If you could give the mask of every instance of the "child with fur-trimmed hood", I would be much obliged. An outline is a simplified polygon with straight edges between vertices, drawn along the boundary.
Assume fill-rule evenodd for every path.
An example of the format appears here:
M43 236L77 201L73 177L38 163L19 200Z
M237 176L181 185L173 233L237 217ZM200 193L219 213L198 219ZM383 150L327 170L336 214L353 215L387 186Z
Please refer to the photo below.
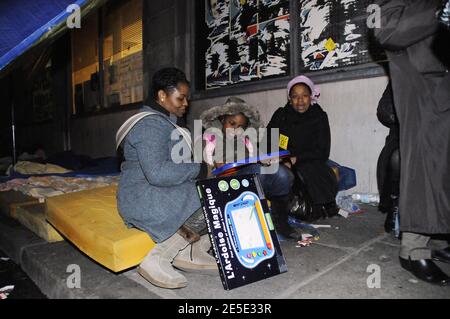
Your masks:
M243 100L236 97L229 97L223 106L216 106L202 113L200 117L203 126L206 130L203 136L203 149L204 161L209 164L210 168L217 168L227 163L231 163L251 157L257 157L257 130L263 126L258 111ZM299 239L302 235L287 224L288 202L288 197L295 177L285 165L279 165L276 170L260 163L253 163L239 169L235 174L239 175L248 174L259 174L259 179L265 194L271 201L272 205L273 219L277 231L287 238ZM231 149L227 152L227 145Z
M240 98L234 97L229 97L224 105L214 107L202 113L200 117L202 124L206 131L203 135L204 149L204 160L209 166L220 167L226 163L230 163L250 157L255 156L256 152L255 148L257 141L256 134L253 139L248 135L244 135L244 131L249 128L254 128L256 133L256 130L262 126L259 112ZM232 152L226 152L227 146L232 148ZM244 150L243 154L238 153L240 150Z

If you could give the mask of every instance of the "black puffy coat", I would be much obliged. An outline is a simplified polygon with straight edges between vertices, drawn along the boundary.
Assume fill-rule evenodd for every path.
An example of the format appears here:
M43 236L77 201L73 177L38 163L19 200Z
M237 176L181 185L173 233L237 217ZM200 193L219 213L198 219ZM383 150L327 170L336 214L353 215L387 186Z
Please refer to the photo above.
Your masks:
M378 120L384 125L389 128L389 133L386 139L385 144L379 156L377 163L377 184L380 197L379 210L386 213L392 210L395 204L391 195L399 196L399 171L400 167L392 167L393 162L392 157L394 152L398 152L399 146L399 126L397 117L395 111L391 83L388 84L378 104L377 113Z

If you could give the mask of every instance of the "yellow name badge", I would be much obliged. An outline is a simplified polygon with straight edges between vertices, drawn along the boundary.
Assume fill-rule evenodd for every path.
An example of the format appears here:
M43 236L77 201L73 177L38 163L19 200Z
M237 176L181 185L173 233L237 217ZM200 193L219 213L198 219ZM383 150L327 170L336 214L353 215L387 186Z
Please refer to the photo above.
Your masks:
M285 150L287 150L288 145L289 137L282 134L280 134L279 141L279 147Z

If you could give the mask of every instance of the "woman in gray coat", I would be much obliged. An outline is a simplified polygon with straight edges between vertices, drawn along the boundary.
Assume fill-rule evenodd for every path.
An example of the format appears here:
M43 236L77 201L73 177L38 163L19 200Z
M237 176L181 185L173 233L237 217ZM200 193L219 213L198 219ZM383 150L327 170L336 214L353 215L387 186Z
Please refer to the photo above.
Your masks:
M200 238L199 234L206 233L206 227L194 181L203 171L200 164L172 159L172 151L175 145L185 143L188 150L191 146L189 141L182 137L177 140L172 140L171 136L174 129L182 130L175 122L180 122L188 107L189 84L183 72L174 68L164 68L155 73L152 86L153 102L150 106L144 106L141 112L150 112L131 127L122 142L125 161L121 164L121 175L118 191L118 209L126 224L140 229L148 233L157 244L144 259L138 270L141 275L153 284L165 288L179 288L187 285L186 278L171 266L186 270L217 270L217 265L214 258L206 252L211 246L208 234ZM191 157L190 153L183 156Z

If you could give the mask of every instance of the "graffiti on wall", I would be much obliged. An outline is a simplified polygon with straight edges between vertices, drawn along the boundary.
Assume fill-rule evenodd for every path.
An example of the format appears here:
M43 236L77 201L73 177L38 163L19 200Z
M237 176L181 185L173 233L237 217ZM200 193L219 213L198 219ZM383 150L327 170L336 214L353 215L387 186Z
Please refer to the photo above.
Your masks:
M270 77L287 75L289 68L290 35L289 28L289 0L206 0L205 20L207 27L207 34L206 67L205 71L206 81L206 89L221 87L237 83L256 80Z
M375 46L367 25L367 8L374 1L366 0L299 0L300 13L300 17L299 21L301 62L304 71L315 71L367 63L375 61L380 61L385 59L383 50Z

